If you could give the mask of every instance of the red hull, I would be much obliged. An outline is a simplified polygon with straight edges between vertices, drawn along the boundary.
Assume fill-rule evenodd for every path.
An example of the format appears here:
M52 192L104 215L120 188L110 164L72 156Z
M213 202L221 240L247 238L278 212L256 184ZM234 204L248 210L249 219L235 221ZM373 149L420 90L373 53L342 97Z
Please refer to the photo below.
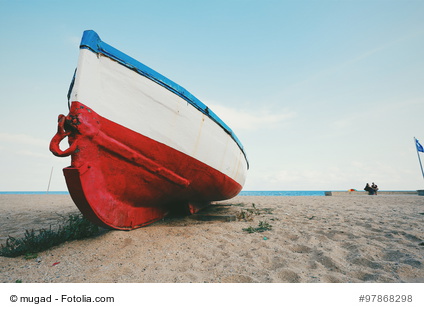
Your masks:
M73 102L68 117L60 116L58 133L52 140L50 149L57 156L72 155L71 166L64 169L65 178L72 198L82 213L91 221L101 226L119 229L132 229L141 227L163 218L170 211L184 213L195 213L203 206L215 200L221 200L233 197L239 193L242 186L229 177L209 166L173 148L142 135L102 117L80 102ZM65 151L60 150L59 143L66 135L69 136L70 148Z

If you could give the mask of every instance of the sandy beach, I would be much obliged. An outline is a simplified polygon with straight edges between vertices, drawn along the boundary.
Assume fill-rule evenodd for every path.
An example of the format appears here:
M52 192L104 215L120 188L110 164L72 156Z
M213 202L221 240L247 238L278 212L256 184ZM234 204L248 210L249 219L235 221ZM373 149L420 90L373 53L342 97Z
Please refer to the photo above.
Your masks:
M0 282L11 283L19 280L25 283L110 283L114 282L121 283L282 283L424 283L424 198L416 195L396 196L367 196L321 197L317 196L279 197L240 196L217 204L201 212L200 216L167 218L150 226L131 231L108 231L97 237L65 243L41 253L34 259L0 257ZM0 195L0 243L5 243L7 236L22 237L26 229L46 228L59 222L78 210L68 195ZM249 233L242 229L258 226L260 222L268 223L273 229L258 233ZM206 215L212 215L211 220L201 220Z

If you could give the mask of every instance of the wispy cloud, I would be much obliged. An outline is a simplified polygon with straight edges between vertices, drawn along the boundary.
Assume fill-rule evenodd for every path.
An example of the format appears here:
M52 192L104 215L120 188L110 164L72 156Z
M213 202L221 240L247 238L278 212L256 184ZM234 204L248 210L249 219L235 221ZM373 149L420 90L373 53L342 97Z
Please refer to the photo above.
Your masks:
M7 143L20 144L18 145L26 146L28 145L42 147L48 147L48 141L34 137L24 134L2 133L0 133L0 142Z
M81 37L77 36L69 36L66 38L66 42L72 46L72 47L76 47L79 46L81 39Z
M280 169L276 168L272 171L253 171L249 173L249 180L255 185L259 184L265 190L333 190L337 188L346 189L354 188L361 190L367 181L375 180L377 183L381 181L387 181L387 176L377 174L374 167L358 162L350 162L346 169L338 166L324 165L320 168L316 169L306 168L305 169L295 168ZM389 171L392 176L399 176L395 170ZM369 173L369 177L363 173ZM246 190L249 190L249 186L247 186ZM323 176L326 179L323 181Z
M349 67L355 66L355 64L367 59L397 45L404 44L404 42L424 35L424 31L420 30L419 31L402 36L389 41L371 46L359 52L355 55L353 55L346 59L317 71L312 73L308 76L303 78L302 80L296 81L284 88L281 88L279 94L286 94L295 91L304 90L307 86L315 84L318 82L328 79L341 72L346 72Z
M273 128L278 126L285 121L286 121L295 117L295 112L281 112L262 109L255 110L249 109L237 109L218 104L210 103L210 107L215 114L216 114L227 124L234 130L255 130L267 128Z
M43 158L52 160L52 154L46 149L47 150L43 153L44 152L39 152L26 149L24 150L18 150L17 149L16 154L26 156L28 157Z

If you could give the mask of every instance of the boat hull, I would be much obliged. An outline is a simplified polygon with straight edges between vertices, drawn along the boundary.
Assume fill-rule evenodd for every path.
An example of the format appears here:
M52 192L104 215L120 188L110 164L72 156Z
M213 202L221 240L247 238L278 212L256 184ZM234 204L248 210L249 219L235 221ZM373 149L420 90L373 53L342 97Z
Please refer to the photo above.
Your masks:
M56 156L71 156L71 166L63 170L71 197L84 215L93 222L101 226L124 230L142 227L160 219L170 212L186 214L194 213L211 202L232 198L240 192L245 181L248 165L243 148L233 132L207 107L184 89L157 73L102 42L94 32L84 32L77 70L69 93L70 105L68 115L59 115L58 130L50 145L50 149ZM63 152L59 144L65 137L69 137L69 148Z

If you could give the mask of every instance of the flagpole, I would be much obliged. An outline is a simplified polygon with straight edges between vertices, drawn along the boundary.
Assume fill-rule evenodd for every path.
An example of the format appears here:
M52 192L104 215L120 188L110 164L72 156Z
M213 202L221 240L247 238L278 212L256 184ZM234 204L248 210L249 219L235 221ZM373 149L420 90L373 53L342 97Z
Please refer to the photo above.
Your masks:
M420 166L423 177L424 180L424 173L421 160L419 154L417 143L417 140L414 136L414 143L416 147L417 154Z
M48 195L50 186L53 170L53 167L52 167L49 180L47 190L46 194L47 193ZM424 176L424 171L423 174Z

